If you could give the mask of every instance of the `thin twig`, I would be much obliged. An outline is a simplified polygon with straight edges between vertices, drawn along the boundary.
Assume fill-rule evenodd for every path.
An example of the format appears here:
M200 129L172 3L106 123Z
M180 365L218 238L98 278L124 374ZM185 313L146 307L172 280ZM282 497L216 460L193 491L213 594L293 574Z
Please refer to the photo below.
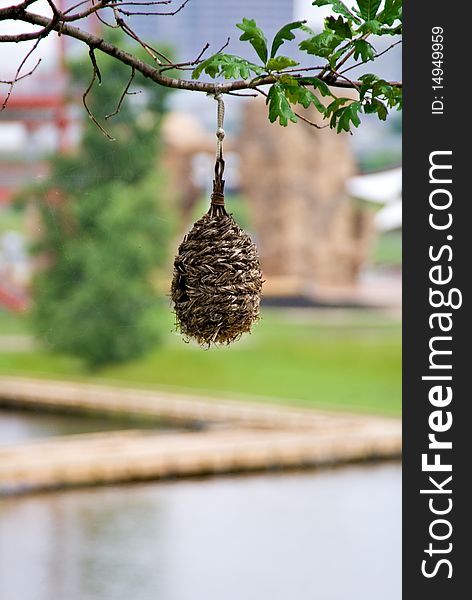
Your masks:
M127 11L122 10L121 8L117 8L118 12L126 16L141 15L148 16L152 15L163 16L174 16L180 12L187 4L191 0L185 0L175 11L169 12L134 12L134 13Z
M197 57L193 62L192 64L196 64L200 62L202 58L202 57L206 51L210 46L210 45L207 41L206 43ZM229 42L229 37L228 39L228 44Z
M22 69L28 59L36 49L38 46L41 38L38 38L32 47L27 53L21 62L16 71L15 75L13 79L9 84L9 89L0 109L0 113L5 109L8 103L15 85L22 78L20 75ZM25 75L26 76L34 72L41 61L40 58L30 73Z
M315 70L321 70L326 68L326 64L321 66L316 66L304 68L297 68L285 69L281 71L279 71L279 74L286 74L304 72Z
M333 69L337 70L356 52L354 47L332 68L328 64L320 74L320 77L324 77L328 72L328 74L333 73ZM364 34L356 40L350 40L337 52L343 52L349 48L354 41L359 41L367 39L371 32ZM333 81L329 83L334 83Z
M12 80L0 80L0 84L4 84L9 85L14 84L32 75L39 65L41 63L42 59L40 57L35 65L29 72L18 77L16 77Z
M125 97L128 95L128 91L133 80L135 75L135 70L133 66L132 69L131 75L127 83L127 84L122 93L115 111L109 114L105 115L104 119L108 119L114 116L119 113L120 110ZM133 92L136 93L138 92Z
M339 73L335 70L331 68L331 72L338 78L340 78L344 80L348 83L349 83L352 88L357 90L360 94L360 87L358 83L351 80L347 77L341 73Z
M100 14L98 11L98 10L93 13L98 20L104 25L107 27L114 29L118 29L120 26L117 24L112 24L106 21Z
M211 45L207 42L195 60L186 62L178 63L172 63L161 68L160 71L161 73L170 70L174 69L183 70L193 70L192 67L200 63L203 55L210 46Z
M131 2L125 1L127 2L112 3L112 5L117 6L124 6L135 5L140 6L161 5L167 5L172 3L172 0L156 0L152 1L138 2L129 1Z
M357 63L348 67L339 73L341 74L345 73L370 61L376 59L385 54L389 51L394 47L403 42L401 41L403 40L399 40L394 43L393 43L388 47L381 52L375 55L373 59L366 60L359 63Z
M93 47L89 49L89 56L91 61L98 80L100 84L102 83L102 79L100 70L96 61L95 52L94 54L94 49Z
M81 2L70 8L63 13L63 21L68 22L80 20L92 15L100 10L109 6L106 0L100 0L96 5L93 1L91 6L81 12L73 14L69 14L73 10L88 1L88 0Z
M315 127L317 129L324 129L328 127L329 125L330 124L323 125L319 125L298 113L294 111L294 114L303 121L310 125L311 126Z
M139 37L123 19L119 15L115 14L115 18L118 25L124 33L139 43L141 46L153 59L156 62L160 65L162 65L160 58L167 61L168 63L172 64L172 61L162 53L145 42L139 38Z
M224 44L221 46L217 52L218 55L220 53L229 45L230 41L230 37L228 37Z
M193 61L189 61L180 63L172 63L160 69L161 74L162 73L169 70L176 69L184 71L187 70L193 70L192 66L193 67L201 62L201 59L204 53L211 45L207 42L197 58ZM228 37L226 41L215 54L219 54L228 46L230 41L230 37Z
M47 0L47 2L53 13L53 14L56 18L59 21L62 16L62 14L56 6L53 1L54 0Z
M340 62L336 64L334 68L337 70L346 63L349 59L355 52L355 48L353 48L348 54L344 56L344 57ZM364 41L370 36L370 32L365 34L358 40L356 41Z
M94 54L94 48L90 46L89 54L91 61L93 69L92 77L89 84L87 88L82 96L82 101L87 113L89 117L93 122L106 137L111 141L116 141L103 127L98 121L93 114L89 108L87 102L87 97L93 86L95 81L99 76L98 68Z
M70 15L70 13L85 4L89 4L90 0L83 0L68 8L62 13L65 18L64 20L67 21L79 20L86 17L103 8L107 8L129 6L141 6L164 5L170 4L173 0L157 0L138 2L131 1L117 2L107 2L107 0L102 0L98 3L81 12Z

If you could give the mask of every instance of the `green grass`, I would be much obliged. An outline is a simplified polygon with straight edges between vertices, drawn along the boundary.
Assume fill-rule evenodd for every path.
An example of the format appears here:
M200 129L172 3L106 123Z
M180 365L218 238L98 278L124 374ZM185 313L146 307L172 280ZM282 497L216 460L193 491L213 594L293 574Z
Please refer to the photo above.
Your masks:
M0 372L27 376L96 380L122 385L166 388L207 394L211 396L225 395L246 399L257 397L265 401L397 415L401 412L401 335L399 322L370 312L330 312L319 311L289 312L265 310L264 317L252 333L229 348L203 350L191 344L185 344L179 336L172 332L172 315L165 315L163 326L167 333L164 343L145 358L122 365L109 367L92 374L85 372L79 361L69 357L49 354L41 351L0 353Z
M402 233L399 231L390 231L379 236L376 245L372 259L374 263L388 265L401 265L402 261Z
M3 309L0 306L0 335L15 335L28 334L30 330L29 317L22 314L15 314Z
M396 167L402 163L402 154L401 149L392 148L392 149L377 150L365 153L358 157L359 167L362 172L369 172L390 169L388 168Z
M0 207L0 234L4 233L11 230L19 232L24 234L25 226L25 220L24 211L13 207Z

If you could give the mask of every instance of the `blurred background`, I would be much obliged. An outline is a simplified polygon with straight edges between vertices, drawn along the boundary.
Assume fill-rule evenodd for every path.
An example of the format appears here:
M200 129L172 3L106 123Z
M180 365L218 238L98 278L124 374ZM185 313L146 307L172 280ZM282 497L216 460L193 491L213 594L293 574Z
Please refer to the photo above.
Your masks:
M34 75L16 83L6 109L0 112L0 375L89 382L194 394L217 401L222 398L399 418L401 411L401 114L391 114L385 124L367 116L352 136L313 128L302 122L284 128L269 123L264 99L228 97L225 129L227 208L258 245L265 282L261 318L251 333L229 348L203 350L176 334L169 295L173 256L182 237L207 208L213 171L216 103L204 94L166 91L136 76L119 111L112 115L130 74L126 67L96 53L103 82L89 93L89 108L116 141L109 141L88 118L81 100L91 76L90 62L82 47L65 37L48 36L35 53L43 59ZM322 600L400 598L400 468L396 462L322 470L133 485L0 498L0 598L7 600L186 600L318 598ZM250 58L234 24L253 17L269 38L285 23L304 18L316 30L330 8L315 9L308 0L192 0L173 17L137 16L130 20L140 36L180 61L195 59L207 41L213 53L231 37L227 51ZM0 401L0 444L8 447L46 438L125 429L129 423L99 416L7 407ZM1 44L0 79L11 79L26 50L22 47ZM401 53L399 45L381 57L374 69L386 79L401 79ZM104 25L92 16L84 26L98 34ZM147 422L138 426L153 429L162 426ZM2 100L9 90L1 85Z

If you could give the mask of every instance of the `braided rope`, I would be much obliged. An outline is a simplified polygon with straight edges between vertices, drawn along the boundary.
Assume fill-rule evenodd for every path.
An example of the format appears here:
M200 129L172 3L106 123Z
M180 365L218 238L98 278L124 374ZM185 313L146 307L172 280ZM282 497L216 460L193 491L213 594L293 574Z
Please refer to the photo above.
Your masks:
M217 142L217 149L216 156L217 160L223 160L223 140L225 136L225 131L223 127L224 123L225 109L223 98L221 93L217 93L214 97L218 104L217 113L217 128L216 132Z
M224 123L225 107L222 95L221 93L214 93L214 99L218 102L217 115L217 127L216 131L217 143L215 169L215 177L213 181L213 192L211 196L211 202L210 211L214 216L226 214L224 198L224 185L223 174L225 166L225 162L223 156L223 140L225 136L225 132L223 127Z

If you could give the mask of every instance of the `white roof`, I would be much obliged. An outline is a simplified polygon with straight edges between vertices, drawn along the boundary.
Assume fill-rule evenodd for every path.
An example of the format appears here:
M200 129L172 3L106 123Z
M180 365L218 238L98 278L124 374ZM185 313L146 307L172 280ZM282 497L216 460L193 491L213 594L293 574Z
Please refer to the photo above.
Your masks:
M401 201L402 181L402 168L397 168L386 171L370 174L351 177L347 182L346 187L347 192L353 197L372 202L384 204Z
M386 231L401 228L402 224L402 202L394 202L383 207L375 216L375 226L381 231Z

